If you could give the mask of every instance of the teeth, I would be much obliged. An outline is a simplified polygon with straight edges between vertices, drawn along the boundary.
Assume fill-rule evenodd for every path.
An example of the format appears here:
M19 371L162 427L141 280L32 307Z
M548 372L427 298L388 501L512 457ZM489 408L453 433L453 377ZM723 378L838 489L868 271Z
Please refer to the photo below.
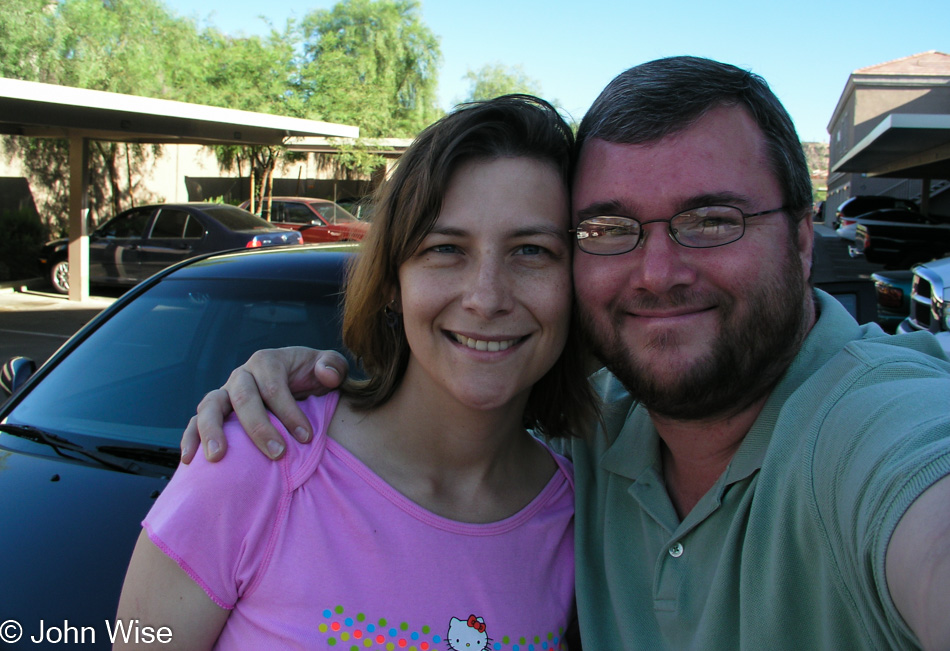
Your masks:
M505 350L515 344L518 340L514 339L502 341L490 341L473 339L456 333L452 333L455 340L460 343L471 349L482 351L496 352Z

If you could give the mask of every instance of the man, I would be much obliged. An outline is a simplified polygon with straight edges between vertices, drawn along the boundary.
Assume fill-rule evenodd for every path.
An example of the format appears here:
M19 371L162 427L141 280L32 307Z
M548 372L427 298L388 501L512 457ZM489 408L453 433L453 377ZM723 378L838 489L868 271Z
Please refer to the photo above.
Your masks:
M605 431L575 443L577 597L582 640L587 649L950 648L950 380L950 367L929 335L887 338L876 326L859 327L833 298L809 288L813 236L807 167L790 119L762 79L731 66L690 56L646 63L618 75L595 102L580 126L573 203L578 248L574 259L575 291L587 338L607 370L593 376L604 397ZM271 456L280 456L282 443L265 418L257 391L296 436L308 435L283 378L299 393L340 380L333 361L301 348L257 356L233 375L225 389L209 394L182 442L185 460L197 449L195 430L200 427L211 457L224 453L219 420L233 402L242 422Z

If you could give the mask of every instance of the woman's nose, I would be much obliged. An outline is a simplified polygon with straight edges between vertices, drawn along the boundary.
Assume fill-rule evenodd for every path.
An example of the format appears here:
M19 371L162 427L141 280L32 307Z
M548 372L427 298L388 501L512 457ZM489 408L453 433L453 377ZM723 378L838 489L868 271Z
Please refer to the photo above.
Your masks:
M471 310L485 317L490 317L510 310L513 304L510 275L503 262L492 259L487 259L479 262L466 282L468 286L463 289L464 294L462 304L464 308Z

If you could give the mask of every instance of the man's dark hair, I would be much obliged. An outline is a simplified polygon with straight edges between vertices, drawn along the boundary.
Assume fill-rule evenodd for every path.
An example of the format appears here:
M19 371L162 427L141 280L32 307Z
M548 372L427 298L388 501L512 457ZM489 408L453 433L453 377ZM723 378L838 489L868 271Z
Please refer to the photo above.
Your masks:
M810 176L801 144L790 117L762 77L737 67L700 57L678 56L651 61L629 69L614 78L597 98L583 119L578 132L576 150L579 154L587 139L598 139L617 144L650 144L688 128L710 110L720 106L741 106L748 110L764 135L773 173L781 186L787 213L794 223L810 214L812 201Z

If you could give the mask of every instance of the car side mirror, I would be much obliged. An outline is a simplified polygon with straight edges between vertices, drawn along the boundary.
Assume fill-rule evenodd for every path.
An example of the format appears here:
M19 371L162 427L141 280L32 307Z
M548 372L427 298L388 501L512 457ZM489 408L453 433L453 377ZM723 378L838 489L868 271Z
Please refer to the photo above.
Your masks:
M18 356L10 359L5 363L0 370L0 389L9 396L16 392L35 372L37 367L35 362L31 359L26 357Z

